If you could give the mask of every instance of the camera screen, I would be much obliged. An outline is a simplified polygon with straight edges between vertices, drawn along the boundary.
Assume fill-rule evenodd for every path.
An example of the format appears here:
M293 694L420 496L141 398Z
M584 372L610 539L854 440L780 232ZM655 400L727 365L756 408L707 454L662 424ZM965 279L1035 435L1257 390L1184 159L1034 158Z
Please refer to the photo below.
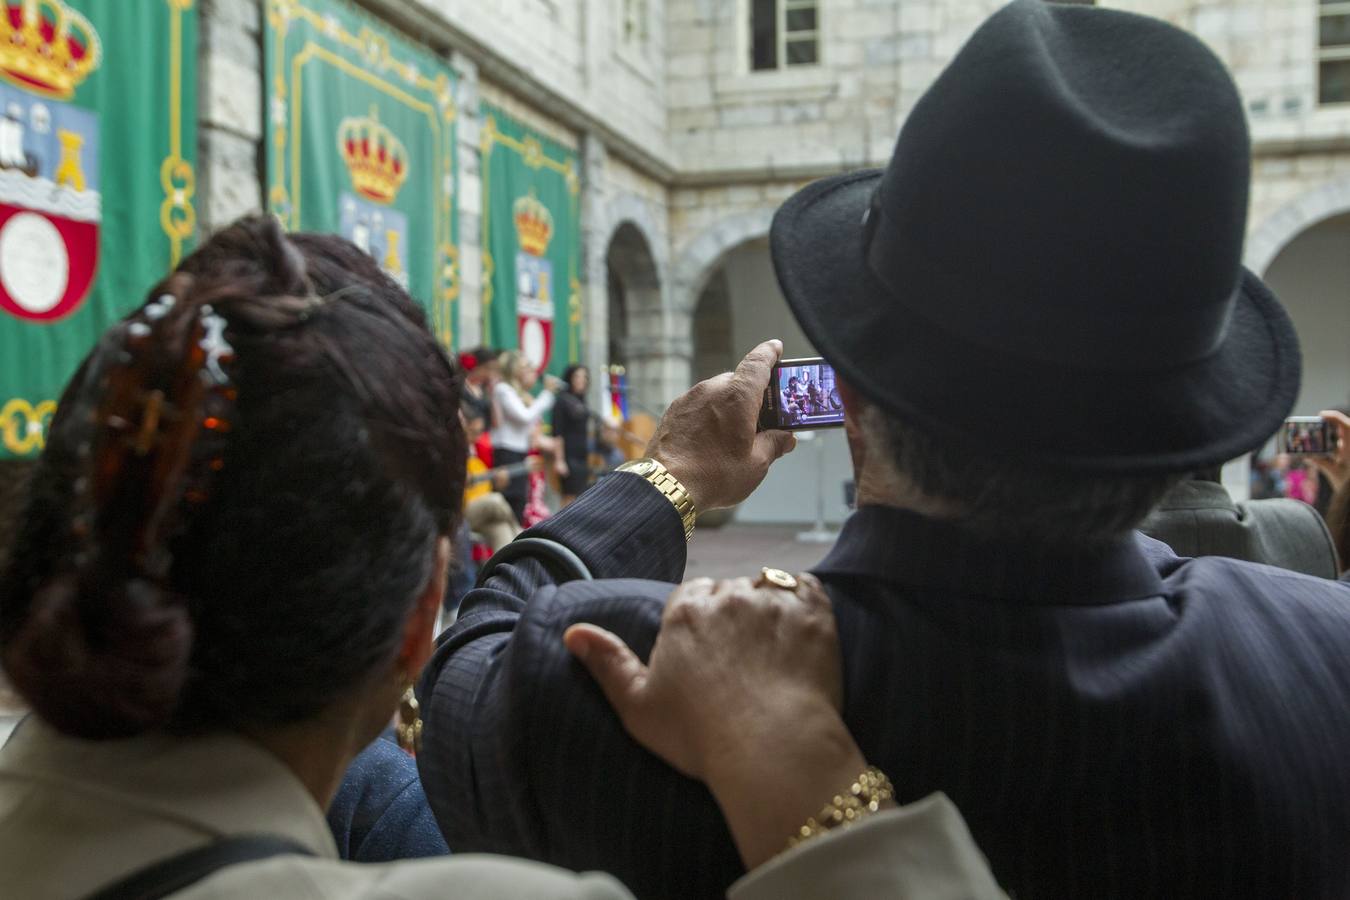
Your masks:
M1294 454L1324 454L1330 452L1327 425L1322 419L1309 421L1285 420L1281 437L1284 452Z
M812 363L804 365L787 365L777 368L774 388L777 392L778 427L787 429L831 426L843 424L844 409L838 392L833 368L825 363Z

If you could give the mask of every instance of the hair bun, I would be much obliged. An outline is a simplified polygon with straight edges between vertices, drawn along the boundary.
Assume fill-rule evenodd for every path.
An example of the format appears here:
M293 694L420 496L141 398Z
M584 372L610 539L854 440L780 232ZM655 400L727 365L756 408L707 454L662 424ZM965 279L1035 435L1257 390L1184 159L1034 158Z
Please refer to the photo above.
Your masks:
M50 579L33 594L28 616L4 647L4 666L12 681L39 716L65 734L90 739L129 737L165 724L175 711L182 693L192 642L192 624L184 604L147 580L133 579L115 585L91 583L72 575Z

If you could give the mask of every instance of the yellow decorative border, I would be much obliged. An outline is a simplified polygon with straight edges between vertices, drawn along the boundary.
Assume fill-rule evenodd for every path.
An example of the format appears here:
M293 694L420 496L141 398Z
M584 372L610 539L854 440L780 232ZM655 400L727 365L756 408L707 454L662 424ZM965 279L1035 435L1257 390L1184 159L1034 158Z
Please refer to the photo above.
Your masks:
M196 212L193 203L196 188L194 167L183 156L182 87L183 57L183 15L192 8L194 0L165 0L173 13L170 24L170 153L162 162L160 171L161 185L165 195L160 212L160 224L170 243L171 269L181 261L184 244L196 230Z
M458 116L450 81L443 71L430 78L415 65L394 57L387 38L364 25L356 35L349 31L334 17L326 16L304 5L303 0L269 0L268 13L275 44L275 70L274 97L287 104L291 135L284 124L271 119L277 163L274 183L269 189L269 206L289 208L288 228L299 229L302 198L301 110L303 102L302 68L314 60L329 65L389 96L393 100L426 116L433 132L439 169L434 175L441 201L435 211L433 229L440 256L433 298L433 331L448 350L453 346L452 305L460 293L459 252L453 236L453 188L446 190L443 183L454 175L455 142L448 129ZM370 68L362 68L310 39L291 59L291 84L286 82L286 42L291 21L304 22L323 35L359 54ZM373 73L371 69L392 70L414 88L434 94L438 105L415 98L404 89ZM286 164L288 142L290 164ZM289 95L293 84L294 98Z
M160 208L160 226L169 240L171 269L181 261L184 243L193 235L196 227L196 215L193 201L195 194L195 173L191 163L183 158L182 76L184 65L184 14L193 8L195 0L165 0L172 13L170 21L170 61L169 80L170 150L160 167L161 185L166 197ZM23 398L12 398L0 410L0 446L19 457L42 451L45 447L46 429L58 406L54 400L41 401L35 404Z
M490 162L495 146L500 145L516 153L527 167L537 170L548 169L563 176L572 204L572 221L576 223L580 184L574 158L560 161L547 156L538 138L531 134L518 140L498 130L495 116L488 114L482 125L480 143L481 159L482 209L481 226L482 242L482 331L485 344L492 344L490 307L496 296L492 281L495 270L495 262L490 249L490 213L492 208L490 200ZM577 270L577 252L573 252L569 261L569 283L568 314L569 336L568 347L569 363L578 363L584 305ZM574 237L574 243L579 251L579 243Z
M42 450L45 445L46 426L56 411L56 402L51 400L40 402L35 406L20 397L7 402L0 411L0 439L7 450L21 456Z

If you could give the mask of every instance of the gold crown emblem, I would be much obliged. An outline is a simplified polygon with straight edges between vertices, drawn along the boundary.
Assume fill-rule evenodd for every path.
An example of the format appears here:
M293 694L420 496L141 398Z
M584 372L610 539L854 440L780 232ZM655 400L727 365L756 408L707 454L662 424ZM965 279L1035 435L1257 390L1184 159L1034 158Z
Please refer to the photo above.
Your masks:
M373 109L369 117L343 119L338 131L339 150L351 175L353 188L364 197L383 204L391 203L408 177L408 154L402 142L387 128L378 121L377 110Z
M549 210L533 195L520 197L515 203L513 208L515 225L518 235L521 249L528 254L535 256L544 256L553 235L553 218Z
M101 63L101 44L97 33L85 17L59 0L4 0L3 13L0 17L0 76L21 87L51 98L65 100L72 98L76 88Z

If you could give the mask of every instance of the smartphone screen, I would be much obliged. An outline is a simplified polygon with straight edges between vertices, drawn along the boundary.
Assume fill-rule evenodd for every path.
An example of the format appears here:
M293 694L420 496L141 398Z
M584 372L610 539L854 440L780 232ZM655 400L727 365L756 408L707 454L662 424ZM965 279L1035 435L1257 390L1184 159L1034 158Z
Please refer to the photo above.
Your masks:
M1322 455L1334 452L1332 430L1329 423L1319 417L1292 417L1285 420L1279 433L1279 452L1296 455Z
M785 360L774 367L760 419L760 429L801 430L842 426L844 419L844 410L837 387L834 369L821 358Z

